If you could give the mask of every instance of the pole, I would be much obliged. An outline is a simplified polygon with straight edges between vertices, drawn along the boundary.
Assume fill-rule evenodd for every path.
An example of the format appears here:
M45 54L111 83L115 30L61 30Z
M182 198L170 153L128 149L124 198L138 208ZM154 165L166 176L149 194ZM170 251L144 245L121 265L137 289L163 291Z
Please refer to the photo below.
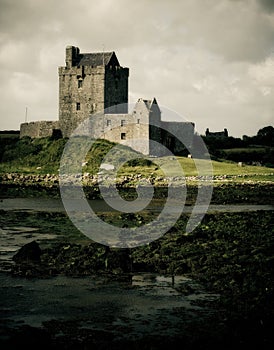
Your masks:
M103 47L103 66L105 66L104 53L104 44Z
M103 137L105 140L105 111L103 111ZM105 70L105 66L104 51L104 43L103 46L103 66Z
M27 121L28 108L26 106L25 113L25 124Z

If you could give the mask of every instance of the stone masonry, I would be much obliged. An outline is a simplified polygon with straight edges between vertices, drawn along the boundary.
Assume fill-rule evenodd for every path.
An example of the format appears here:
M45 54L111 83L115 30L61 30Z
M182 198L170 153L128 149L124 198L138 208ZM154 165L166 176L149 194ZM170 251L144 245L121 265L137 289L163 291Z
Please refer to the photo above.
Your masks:
M107 108L113 106L123 104L123 109L117 110L116 113L127 113L128 93L128 81L129 69L121 67L114 52L90 53L81 53L78 47L70 46L66 48L66 67L59 67L59 115L60 127L64 137L68 137L80 122L92 114L103 111Z
M60 129L59 122L57 121L40 121L36 122L32 122L26 123L21 124L20 129L20 137L28 136L32 138L39 138L52 136L54 132L54 130L58 130Z

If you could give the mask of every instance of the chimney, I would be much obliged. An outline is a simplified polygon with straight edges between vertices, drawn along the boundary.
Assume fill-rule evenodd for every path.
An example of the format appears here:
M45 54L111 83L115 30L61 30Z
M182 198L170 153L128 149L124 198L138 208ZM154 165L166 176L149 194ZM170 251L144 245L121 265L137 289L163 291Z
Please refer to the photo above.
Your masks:
M74 46L67 46L66 49L66 66L67 68L71 68L71 67L76 65L77 63L77 59L80 52L79 48Z

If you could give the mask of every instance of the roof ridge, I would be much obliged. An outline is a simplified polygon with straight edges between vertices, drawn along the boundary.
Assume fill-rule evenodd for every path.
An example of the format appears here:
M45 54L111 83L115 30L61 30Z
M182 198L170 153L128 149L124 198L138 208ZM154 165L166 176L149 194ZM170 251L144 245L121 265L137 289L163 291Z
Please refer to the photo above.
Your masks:
M79 56L79 65L88 66L105 66L109 64L113 57L117 60L119 66L119 62L116 56L114 51L110 51L108 52L101 52L85 53L81 53Z
M83 54L81 51L80 55L87 55L102 54L112 54L115 52L113 51L99 51L95 52L90 52L92 53L85 52L87 53L83 52Z

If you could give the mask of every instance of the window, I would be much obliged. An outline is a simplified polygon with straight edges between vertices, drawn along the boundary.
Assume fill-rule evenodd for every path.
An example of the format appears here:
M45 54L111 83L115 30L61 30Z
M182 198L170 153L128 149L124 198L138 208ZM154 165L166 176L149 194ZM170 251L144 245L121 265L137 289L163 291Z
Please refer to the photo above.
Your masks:
M76 110L80 110L80 102L77 102L76 105Z
M125 126L126 122L126 120L121 120L121 126Z
M107 125L108 127L111 126L111 120L107 120Z
M121 133L121 140L125 140L126 138L126 133Z
M78 80L78 88L82 88L83 82L82 80Z
M140 119L137 119L137 124L140 124Z

